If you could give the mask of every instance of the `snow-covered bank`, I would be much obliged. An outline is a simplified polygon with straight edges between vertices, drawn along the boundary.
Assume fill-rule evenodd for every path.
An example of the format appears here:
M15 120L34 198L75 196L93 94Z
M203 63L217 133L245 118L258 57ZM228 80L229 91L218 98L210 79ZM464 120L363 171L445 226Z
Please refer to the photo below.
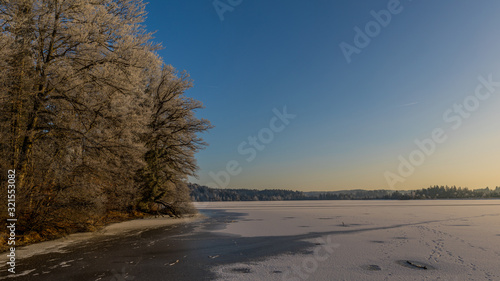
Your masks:
M213 232L251 237L280 236L287 237L294 236L310 242L312 246L307 252L297 253L292 252L258 261L225 265L213 269L222 280L437 280L500 280L500 271L497 266L500 255L500 200L418 200L414 201L297 201L275 202L240 202L198 203L197 207L201 210L222 210L247 214L238 220L229 223L226 228Z

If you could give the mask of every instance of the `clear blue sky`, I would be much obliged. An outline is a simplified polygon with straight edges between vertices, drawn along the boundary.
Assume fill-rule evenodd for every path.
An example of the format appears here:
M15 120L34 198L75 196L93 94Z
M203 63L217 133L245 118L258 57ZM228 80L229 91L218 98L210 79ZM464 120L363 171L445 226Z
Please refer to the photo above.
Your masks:
M250 0L235 1L219 0L223 3L241 3L222 14L222 21L212 1L151 0L148 6L147 30L156 31L155 40L163 44L164 50L159 52L166 62L181 70L187 70L194 81L194 87L186 94L203 102L206 108L198 112L198 116L209 119L216 128L202 136L211 146L197 154L200 177L191 181L216 187L251 188L282 188L303 190L376 189L409 189L427 187L432 184L466 186L472 188L493 187L500 184L500 87L488 97L480 100L474 97L476 87L481 84L477 76L500 82L500 1L488 1L366 1L286 0L278 1ZM357 53L351 54L349 64L339 45L343 42L355 47L356 26L364 31L368 24L373 36L366 46L358 45ZM427 155L414 141L430 138L435 128L442 129L444 136ZM274 124L281 129L269 142L270 121L275 120L273 109L282 110L297 116L285 124L278 119ZM258 136L259 130L267 144L259 150L248 143L248 136ZM390 22L377 25L371 11L391 14ZM466 118L453 108L455 104L461 105L467 97L469 111L465 109ZM233 176L225 170L229 161L231 168ZM482 92L484 98L489 90L483 85ZM237 152L240 144L247 154ZM210 176L210 171L217 175L218 181ZM409 159L415 150L413 164Z

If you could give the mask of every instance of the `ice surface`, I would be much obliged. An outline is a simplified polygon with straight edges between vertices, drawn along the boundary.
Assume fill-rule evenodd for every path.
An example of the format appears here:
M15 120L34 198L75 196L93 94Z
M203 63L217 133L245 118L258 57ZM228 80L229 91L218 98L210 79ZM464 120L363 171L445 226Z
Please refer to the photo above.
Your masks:
M200 210L222 210L245 214L232 222L228 223L225 229L213 231L223 234L239 235L244 237L291 236L311 242L311 247L307 253L289 253L260 260L220 266L213 269L222 280L500 280L500 200L436 200L380 201L292 201L270 202L229 202L197 203Z
M92 238L99 237L103 238L108 236L112 236L129 232L133 232L136 234L144 230L176 224L192 222L201 218L203 216L198 215L179 219L174 219L167 217L150 218L138 219L111 224L96 232L75 233L59 239L34 244L16 248L16 256L19 261L39 254L56 253L65 253L65 248L75 243L80 243ZM7 267L6 263L8 259L6 254L0 256L0 267Z

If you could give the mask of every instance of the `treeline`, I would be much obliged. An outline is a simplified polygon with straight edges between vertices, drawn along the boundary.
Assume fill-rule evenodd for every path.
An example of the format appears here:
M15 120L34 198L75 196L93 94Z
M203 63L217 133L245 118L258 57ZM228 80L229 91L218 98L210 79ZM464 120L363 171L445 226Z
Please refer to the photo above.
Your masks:
M426 189L418 190L413 194L411 199L449 199L472 198L500 198L500 187L496 187L495 189L489 189L489 187L482 189L478 189L472 190L467 188L463 188L454 186L450 187L446 186L434 186Z
M408 191L374 190L358 190L351 192L329 192L321 193L316 196L312 196L310 200L318 199L321 200L364 200L375 199L398 200L423 199L457 199L500 198L500 187L496 187L493 191L488 188L471 190L472 189L458 187L454 186L450 187L446 186L435 186L418 190Z
M472 190L467 188L442 186L435 186L419 190L410 191L376 190L354 190L323 192L306 192L274 189L264 190L238 189L216 189L194 184L189 184L191 200L200 202L205 201L268 201L291 200L372 200L377 199L382 200L399 200L422 199L447 199L500 198L500 186L493 189L488 188Z
M321 193L313 195L314 199L325 200L359 200L380 199L401 199L400 196L406 195L405 191L381 190L354 190L352 191L328 192Z
M196 202L217 201L269 201L292 200L307 200L308 198L303 192L297 191L275 189L271 190L236 189L216 189L194 184L189 184L191 200Z
M164 63L157 53L161 46L152 42L152 33L147 32L145 25L145 4L140 0L68 0L64 1L12 0L0 2L0 154L0 179L2 184L7 184L7 170L15 170L15 213L7 214L7 208L0 208L2 217L12 215L17 218L16 233L21 241L40 240L56 237L69 232L90 230L116 217L134 216L144 212L154 212L162 206L157 201L168 203L180 213L190 209L187 176L192 176L197 168L194 154L206 145L197 134L211 128L210 122L195 117L195 111L203 107L201 103L185 96L184 92L192 86L189 76ZM2 238L7 238L3 227Z

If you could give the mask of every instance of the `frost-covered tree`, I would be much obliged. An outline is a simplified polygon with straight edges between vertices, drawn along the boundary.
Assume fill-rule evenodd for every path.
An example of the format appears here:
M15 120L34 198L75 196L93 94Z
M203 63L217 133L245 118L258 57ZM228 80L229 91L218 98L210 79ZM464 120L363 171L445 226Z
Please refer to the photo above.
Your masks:
M173 183L194 172L194 152L203 144L195 134L208 128L206 121L195 119L193 110L202 106L198 102L176 94L166 97L168 90L184 83L185 78L175 78L175 71L170 67L163 67L163 61L155 54L159 46L151 43L152 35L144 29L145 5L141 0L0 0L0 148L3 159L0 164L3 171L16 168L19 209L23 217L26 230L37 230L46 221L58 221L58 216L66 216L73 219L80 214L85 222L91 214L98 216L104 212L132 207L140 201L148 202L138 184L137 171L146 169L152 173L166 175L167 181ZM158 165L150 161L152 152L157 153L163 144L169 156L155 155L161 159Z
M188 75L184 72L179 74L171 65L165 65L149 86L147 92L153 99L153 105L147 132L144 136L144 142L148 150L145 155L146 167L139 172L139 177L141 181L142 201L141 208L146 209L150 208L150 204L159 200L166 200L175 206L182 206L189 198L189 191L185 182L187 176L194 176L197 168L194 153L206 145L198 135L198 133L208 130L211 126L208 120L195 118L195 110L203 107L201 103L184 95L185 91L191 87L192 83Z

